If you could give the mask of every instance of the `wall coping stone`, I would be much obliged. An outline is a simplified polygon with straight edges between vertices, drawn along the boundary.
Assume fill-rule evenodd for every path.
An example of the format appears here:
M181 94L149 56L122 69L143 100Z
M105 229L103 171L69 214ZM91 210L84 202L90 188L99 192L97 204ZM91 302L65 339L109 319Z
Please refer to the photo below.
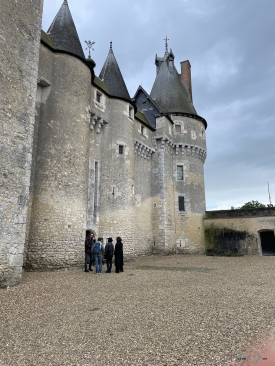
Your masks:
M210 219L208 220L215 219L221 219L236 218L238 217L243 218L262 217L271 216L275 216L275 207L266 207L264 208L242 209L226 210L208 211L207 210L204 218L205 220Z

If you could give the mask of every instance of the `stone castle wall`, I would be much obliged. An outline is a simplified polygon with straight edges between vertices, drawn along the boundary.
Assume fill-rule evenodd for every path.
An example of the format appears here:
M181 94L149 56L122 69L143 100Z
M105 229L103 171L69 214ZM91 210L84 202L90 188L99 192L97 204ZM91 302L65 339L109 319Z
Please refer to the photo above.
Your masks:
M259 208L257 209L242 209L232 210L210 211L206 212L205 221L204 219L205 230L206 250L208 254L222 254L228 255L228 253L244 255L245 254L262 254L260 232L267 231L275 231L275 208Z
M203 124L198 120L182 116L161 116L156 118L156 131L134 116L134 106L125 100L112 97L91 82L91 71L85 61L41 43L40 56L32 61L32 75L24 74L22 85L31 88L28 95L18 88L19 101L27 95L29 103L14 123L13 129L6 123L3 130L10 156L15 149L18 153L14 178L22 174L20 183L11 185L13 191L8 205L4 206L5 222L14 218L15 227L5 227L6 243L1 251L2 275L6 270L20 277L22 269L23 249L25 241L24 264L26 269L61 268L83 265L84 253L84 243L86 231L91 230L103 238L122 236L125 257L155 253L195 253L204 251L203 216L205 212L204 179L203 165L206 157L205 130ZM34 1L33 18L41 20L41 3ZM29 125L18 133L14 129L18 121L25 123L26 116L30 116ZM29 38L38 49L40 23L34 26L37 38ZM184 197L185 211L179 211L179 196ZM177 179L177 166L183 166L183 179ZM3 177L7 180L11 171L6 166ZM3 197L7 200L7 194L4 190ZM29 47L28 55L34 54ZM180 133L176 128L180 124ZM9 243L15 243L11 249ZM28 18L29 25L32 19Z
M0 7L0 106L0 132L1 140L0 171L0 229L1 233L0 254L0 287L11 286L21 281L24 245L26 234L26 230L32 157L35 111L35 102L37 83L38 57L40 42L40 35L43 0L21 1L1 0Z

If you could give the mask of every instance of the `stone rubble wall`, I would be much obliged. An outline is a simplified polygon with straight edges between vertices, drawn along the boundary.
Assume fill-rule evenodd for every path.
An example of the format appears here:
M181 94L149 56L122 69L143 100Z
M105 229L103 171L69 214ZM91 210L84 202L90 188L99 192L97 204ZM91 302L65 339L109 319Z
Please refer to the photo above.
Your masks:
M207 211L204 221L206 246L206 252L210 254L223 254L228 255L228 253L244 255L262 255L260 232L269 230L274 232L275 228L275 208L259 208L257 209L244 209L212 211Z
M35 103L37 84L38 61L43 0L21 1L1 0L0 7L0 107L0 134L1 138L0 171L0 230L1 234L0 253L0 287L13 286L20 282L22 274L23 253L26 234L26 227L28 212L28 204L32 159L33 139L35 115Z

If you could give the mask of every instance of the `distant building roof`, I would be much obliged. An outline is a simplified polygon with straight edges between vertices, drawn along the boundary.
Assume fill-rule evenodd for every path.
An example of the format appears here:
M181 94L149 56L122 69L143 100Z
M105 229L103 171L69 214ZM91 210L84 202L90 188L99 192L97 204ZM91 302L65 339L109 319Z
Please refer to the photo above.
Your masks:
M192 114L197 115L196 111L194 107L187 89L180 75L177 71L174 65L174 56L171 50L168 52L166 51L163 58L157 57L155 63L157 67L157 73L155 81L152 89L150 95L152 99L156 101L157 105L159 105L161 109L164 113L188 113Z
M85 59L85 57L78 35L71 13L68 4L67 0L64 1L61 7L49 28L47 33L50 34L52 43L54 48L69 52L77 55Z
M121 98L131 101L131 99L125 83L119 67L113 52L112 43L111 43L109 52L106 60L100 73L99 77L104 83L106 87L110 94L110 95Z

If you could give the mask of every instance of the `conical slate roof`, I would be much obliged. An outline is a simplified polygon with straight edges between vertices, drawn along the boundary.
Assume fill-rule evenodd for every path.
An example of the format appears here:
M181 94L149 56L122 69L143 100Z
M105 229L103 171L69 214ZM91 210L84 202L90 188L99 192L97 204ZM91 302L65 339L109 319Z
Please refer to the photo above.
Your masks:
M85 59L85 56L80 42L74 22L70 12L67 0L64 1L61 7L53 21L47 33L49 33L51 37L54 47L58 49L72 53Z
M109 53L106 60L100 73L99 77L104 83L109 91L110 95L121 98L125 99L130 100L130 96L125 83L119 67L113 52L112 45L111 41Z
M170 53L166 50L163 58L157 57L156 56L157 75L153 86L150 95L152 99L156 101L161 108L163 112L168 113L184 113L197 114L192 102L190 96L186 87L180 75L177 71L174 65L174 55L170 49Z

